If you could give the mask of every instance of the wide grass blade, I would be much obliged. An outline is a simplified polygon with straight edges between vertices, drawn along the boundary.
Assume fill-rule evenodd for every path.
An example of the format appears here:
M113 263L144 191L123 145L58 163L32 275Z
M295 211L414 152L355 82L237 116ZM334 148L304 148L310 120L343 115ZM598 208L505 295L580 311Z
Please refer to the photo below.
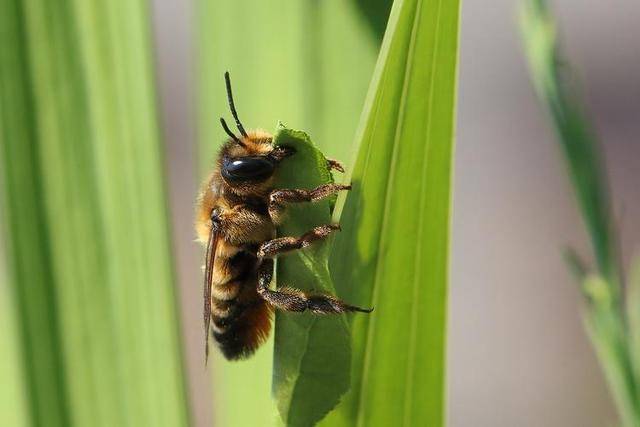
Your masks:
M162 156L156 121L154 82L150 52L147 3L143 0L87 1L7 0L0 5L2 65L0 69L1 97L2 165L10 263L24 357L29 411L33 425L60 426L97 426L134 425L179 426L188 423L169 243Z
M403 0L394 3L358 135L357 156L351 179L353 188L346 200L340 221L344 231L337 236L331 258L331 270L340 296L350 301L376 308L370 317L355 317L353 323L353 350L352 389L345 400L323 425L367 426L406 425L444 425L445 341L449 247L449 232L458 39L459 2L455 0Z
M21 345L24 388L30 395L26 403L31 425L65 426L69 424L68 403L62 363L61 339L56 304L50 284L52 279L51 262L47 246L48 238L46 232L44 199L41 178L38 172L38 153L34 143L36 133L34 107L32 98L29 62L26 47L26 32L23 7L20 1L5 1L0 4L0 29L2 33L0 53L0 155L3 191L3 214L7 261L7 269L11 269L9 278L12 288L9 293L13 298L19 342L4 345Z

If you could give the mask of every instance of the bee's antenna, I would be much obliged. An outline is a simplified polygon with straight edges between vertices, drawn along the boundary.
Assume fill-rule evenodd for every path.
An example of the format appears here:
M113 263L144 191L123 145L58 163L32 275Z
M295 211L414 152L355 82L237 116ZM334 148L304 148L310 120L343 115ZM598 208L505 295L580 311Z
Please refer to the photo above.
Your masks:
M220 122L222 126L225 131L235 142L244 147L245 145L229 128L225 120L221 117Z
M225 74L226 87L229 105L233 116L236 122L238 129L243 137L248 137L248 136L238 117L235 107L232 92L230 78L228 70Z

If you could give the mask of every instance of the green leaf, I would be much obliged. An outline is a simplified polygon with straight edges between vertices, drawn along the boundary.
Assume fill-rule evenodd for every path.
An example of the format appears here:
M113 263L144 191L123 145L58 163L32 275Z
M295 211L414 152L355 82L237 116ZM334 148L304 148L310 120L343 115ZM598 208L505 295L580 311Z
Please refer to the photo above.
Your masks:
M346 392L349 386L350 355L348 326L344 316L318 316L310 313L296 314L277 312L275 326L274 366L273 389L279 411L286 425L297 426L313 425L338 403L340 396ZM310 189L333 181L326 159L305 133L280 127L274 137L274 144L291 147L297 151L294 155L282 161L277 170L275 188L297 188ZM286 286L317 293L336 294L328 269L329 243L326 239L277 259L276 282L278 287ZM314 227L331 223L331 209L334 201L330 198L315 203L293 204L287 206L286 220L277 229L278 236L300 236Z
M176 309L164 182L163 158L158 132L147 4L144 0L117 0L106 2L95 0L7 0L0 5L0 61L0 125L3 185L9 265L23 357L28 409L32 425L61 426L109 426L132 425L179 426L188 424L178 319Z
M340 217L340 197L333 218L340 218L343 232L336 236L330 267L340 297L357 304L374 306L375 310L370 317L356 316L353 321L353 349L352 388L343 402L323 425L334 426L443 425L445 405L445 359L450 207L458 38L459 2L454 0L403 0L394 3L357 138L357 155L352 174L353 191L348 195Z

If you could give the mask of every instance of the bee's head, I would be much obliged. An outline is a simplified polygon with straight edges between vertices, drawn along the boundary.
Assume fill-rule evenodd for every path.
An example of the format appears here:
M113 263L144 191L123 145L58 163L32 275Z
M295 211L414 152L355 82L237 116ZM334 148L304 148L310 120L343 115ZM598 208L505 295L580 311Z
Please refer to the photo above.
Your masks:
M246 132L238 117L233 100L229 73L225 72L225 79L229 105L241 137L238 137L231 131L223 118L219 118L223 128L230 138L222 149L220 159L220 172L225 181L230 185L248 183L262 183L268 181L272 176L278 163L284 158L292 154L294 150L282 147L274 147L272 143L272 136L264 131L256 131Z
M220 159L220 172L225 181L230 185L242 183L257 183L264 182L271 178L279 162L286 157L293 154L293 150L285 147L273 147L271 135L260 131L255 131L242 138L240 142L230 139L222 149Z

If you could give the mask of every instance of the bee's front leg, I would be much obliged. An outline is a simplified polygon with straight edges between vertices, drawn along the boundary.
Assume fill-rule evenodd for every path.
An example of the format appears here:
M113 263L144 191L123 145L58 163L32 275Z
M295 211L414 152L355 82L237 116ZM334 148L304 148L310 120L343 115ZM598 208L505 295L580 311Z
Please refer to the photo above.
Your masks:
M338 161L333 159L327 159L327 167L331 170L335 170L340 172L343 173L345 172L344 166Z
M315 202L337 193L343 190L351 190L351 185L333 184L323 184L311 190L303 189L277 189L272 191L269 196L268 210L271 217L276 223L282 212L285 203Z

